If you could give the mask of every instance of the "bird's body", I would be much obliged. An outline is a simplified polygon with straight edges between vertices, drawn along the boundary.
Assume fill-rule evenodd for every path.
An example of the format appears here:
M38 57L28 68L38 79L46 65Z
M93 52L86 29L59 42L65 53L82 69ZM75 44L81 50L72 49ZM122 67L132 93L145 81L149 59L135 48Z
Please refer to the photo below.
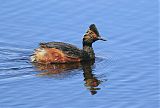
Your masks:
M103 40L102 38L98 38L100 37L98 32L94 24L92 24L89 29L86 33L83 39L83 49L80 49L73 45L66 43L60 42L56 42L40 43L40 44L39 48L35 49L35 51L31 57L31 61L33 62L40 63L48 64L49 63L63 63L78 62L90 60L95 59L95 55L92 47L92 43L96 41L97 40Z
M34 62L45 63L64 63L75 62L79 62L85 59L85 58L87 59L89 57L87 53L73 45L67 43L59 42L50 42L46 43L40 43L40 47L37 49L36 50L32 57L32 61Z

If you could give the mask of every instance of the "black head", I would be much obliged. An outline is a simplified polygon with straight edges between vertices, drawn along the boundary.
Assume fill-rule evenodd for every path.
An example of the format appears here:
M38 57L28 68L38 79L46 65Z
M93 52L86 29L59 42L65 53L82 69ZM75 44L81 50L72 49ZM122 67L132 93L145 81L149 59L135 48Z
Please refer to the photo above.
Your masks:
M98 31L95 25L96 24L91 24L89 27L89 28L85 34L83 38L83 42L88 43L92 43L98 40L107 41L100 36Z

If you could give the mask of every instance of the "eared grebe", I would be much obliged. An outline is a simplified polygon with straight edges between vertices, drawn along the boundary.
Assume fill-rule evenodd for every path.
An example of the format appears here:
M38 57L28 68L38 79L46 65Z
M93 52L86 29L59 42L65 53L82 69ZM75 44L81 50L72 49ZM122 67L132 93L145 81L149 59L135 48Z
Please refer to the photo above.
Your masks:
M31 62L46 64L53 63L64 63L77 62L93 60L95 59L95 55L94 51L92 47L92 43L93 43L98 40L101 40L106 41L105 39L101 38L97 29L95 25L96 24L91 24L88 29L83 38L83 49L80 49L73 45L66 43L60 42L56 42L40 43L40 47L36 49L35 50L35 51L31 57Z

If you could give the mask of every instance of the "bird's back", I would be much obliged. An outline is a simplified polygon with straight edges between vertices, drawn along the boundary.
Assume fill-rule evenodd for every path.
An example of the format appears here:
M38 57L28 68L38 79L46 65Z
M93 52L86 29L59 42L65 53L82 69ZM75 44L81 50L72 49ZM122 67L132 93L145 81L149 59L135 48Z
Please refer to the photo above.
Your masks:
M82 57L83 53L83 50L80 49L73 45L68 43L58 42L49 42L47 43L40 43L40 47L43 48L54 48L59 50L63 52L66 56L75 58L79 58Z
M49 42L47 43L40 43L40 47L39 48L35 50L35 52L31 58L32 62L49 63L60 63L73 62L77 62L82 61L84 54L83 50L80 49L73 45L67 43L59 42Z

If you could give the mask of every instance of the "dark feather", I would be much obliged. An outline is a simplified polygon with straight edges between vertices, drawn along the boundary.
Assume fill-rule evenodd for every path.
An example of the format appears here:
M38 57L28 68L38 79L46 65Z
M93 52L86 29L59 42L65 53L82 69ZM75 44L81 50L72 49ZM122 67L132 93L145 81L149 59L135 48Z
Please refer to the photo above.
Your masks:
M67 43L59 42L50 42L46 43L40 43L40 47L43 48L55 48L61 50L66 56L74 58L82 58L84 54L83 55L83 50L80 49L73 45Z
M96 24L91 24L89 27L91 31L92 31L96 34L97 34L98 37L99 35L99 33L95 25Z

